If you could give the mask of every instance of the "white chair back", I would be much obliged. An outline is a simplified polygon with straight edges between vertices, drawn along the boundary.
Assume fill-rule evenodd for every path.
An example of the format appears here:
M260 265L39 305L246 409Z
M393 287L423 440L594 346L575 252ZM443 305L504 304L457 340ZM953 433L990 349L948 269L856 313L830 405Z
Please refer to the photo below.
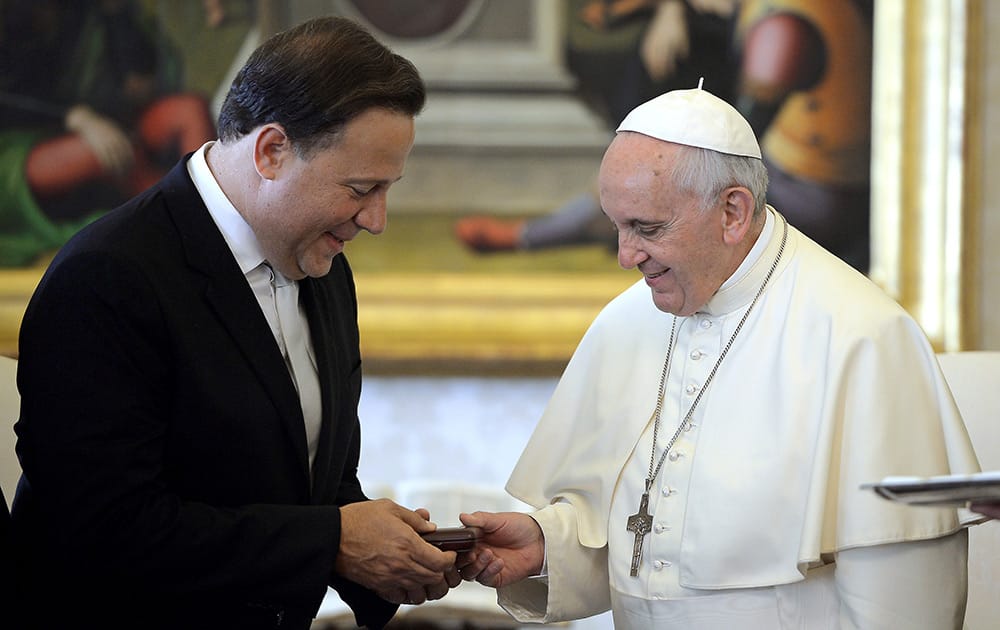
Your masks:
M1000 352L957 352L939 354L938 359L947 381L966 424L983 470L1000 470ZM971 528L969 539L969 591L965 627L969 630L985 630L997 628L1000 617L1000 521L991 521Z

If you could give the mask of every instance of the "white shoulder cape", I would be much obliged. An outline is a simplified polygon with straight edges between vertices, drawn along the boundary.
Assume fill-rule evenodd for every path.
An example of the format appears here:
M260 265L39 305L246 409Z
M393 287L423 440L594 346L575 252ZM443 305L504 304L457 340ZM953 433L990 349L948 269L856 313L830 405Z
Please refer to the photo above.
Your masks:
M904 310L867 279L791 227L782 261L702 401L703 417L693 466L681 550L681 585L690 588L715 589L775 585L802 580L807 565L820 559L820 554L849 548L948 535L978 517L964 510L904 506L884 500L858 486L891 475L931 475L978 472L979 466L963 423L924 332ZM580 544L594 549L606 545L608 515L618 476L653 412L672 316L657 310L641 280L604 308L581 341L507 484L508 492L536 508L567 501L576 511ZM722 291L706 307L715 314L732 313L723 323L731 331L750 299L737 304ZM760 264L769 268L782 230L776 228ZM765 272L755 269L748 280L756 282Z

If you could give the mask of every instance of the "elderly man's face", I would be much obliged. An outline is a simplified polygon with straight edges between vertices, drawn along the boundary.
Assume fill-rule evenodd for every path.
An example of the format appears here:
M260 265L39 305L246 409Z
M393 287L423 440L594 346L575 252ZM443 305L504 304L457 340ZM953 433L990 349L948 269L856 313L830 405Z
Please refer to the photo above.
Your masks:
M625 269L638 268L651 290L654 303L660 310L680 316L689 316L705 305L731 272L732 253L723 240L723 214L721 208L701 208L701 199L676 190L670 178L671 169L680 149L678 145L660 141L638 133L622 132L615 138L605 155L601 168L599 182L602 207L618 231L619 263Z

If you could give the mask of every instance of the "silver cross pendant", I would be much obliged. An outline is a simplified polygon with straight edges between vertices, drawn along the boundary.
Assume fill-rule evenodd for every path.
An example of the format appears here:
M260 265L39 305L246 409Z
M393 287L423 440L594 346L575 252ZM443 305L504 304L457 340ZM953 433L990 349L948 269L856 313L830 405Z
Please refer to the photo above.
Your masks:
M644 536L651 531L652 522L652 518L648 511L649 495L646 491L642 496L640 506L638 512L628 517L627 526L627 531L634 532L635 536L630 575L634 577L638 575L638 570L640 563Z

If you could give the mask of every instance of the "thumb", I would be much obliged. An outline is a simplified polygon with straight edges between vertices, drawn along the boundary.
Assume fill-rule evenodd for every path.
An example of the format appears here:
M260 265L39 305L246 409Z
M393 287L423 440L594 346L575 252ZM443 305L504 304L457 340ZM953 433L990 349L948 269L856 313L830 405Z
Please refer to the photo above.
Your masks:
M488 521L489 513L478 511L474 513L462 513L458 516L463 525L470 526L485 527Z
M412 528L418 533L427 533L436 530L436 525L428 520L418 512L403 508L399 514L401 520Z

